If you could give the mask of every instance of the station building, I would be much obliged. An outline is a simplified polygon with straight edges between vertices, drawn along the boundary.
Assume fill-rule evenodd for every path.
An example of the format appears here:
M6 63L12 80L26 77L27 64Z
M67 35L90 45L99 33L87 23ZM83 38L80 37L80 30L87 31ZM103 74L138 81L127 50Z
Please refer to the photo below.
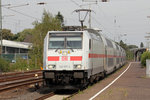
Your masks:
M2 54L0 54L4 57L2 58L5 58L11 61L17 58L15 57L18 56L19 56L25 59L26 59L28 55L28 51L32 48L32 43L23 42L19 42L7 40L2 40ZM1 40L0 42L0 47L1 45Z

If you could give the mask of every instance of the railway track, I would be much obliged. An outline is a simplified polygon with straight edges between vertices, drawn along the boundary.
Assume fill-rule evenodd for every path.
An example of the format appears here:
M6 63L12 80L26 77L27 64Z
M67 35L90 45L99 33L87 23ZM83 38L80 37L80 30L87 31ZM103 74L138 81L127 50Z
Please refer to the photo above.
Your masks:
M13 89L23 86L24 86L37 83L43 82L42 76L42 72L41 70L37 70L35 71L22 72L12 73L8 73L0 74L0 93L3 92ZM74 95L74 93L66 95L62 94L55 94L55 92L52 92L48 93L34 100L44 100L50 98L58 98L58 100L62 99L66 100L73 95Z
M55 92L50 92L52 93L49 93L34 100L52 100L50 99L54 100L52 99L57 100L71 100L69 99L77 93L73 94L67 95L62 95L58 94L60 95L53 93Z
M33 70L35 71L20 72L15 73L1 74L0 77L0 92L1 92L11 89L26 85L28 85L42 82L43 81L42 76L42 71L40 70Z
M46 99L55 95L54 92L51 92L47 94L36 99L34 100L42 100Z

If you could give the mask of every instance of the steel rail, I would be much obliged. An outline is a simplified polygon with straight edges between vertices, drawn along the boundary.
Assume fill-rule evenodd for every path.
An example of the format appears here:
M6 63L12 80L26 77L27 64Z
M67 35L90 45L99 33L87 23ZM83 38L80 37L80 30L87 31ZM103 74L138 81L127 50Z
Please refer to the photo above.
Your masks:
M31 71L25 72L22 73L22 72L13 73L9 74L1 75L0 80L0 92L1 92L12 89L26 85L35 84L35 83L39 83L43 82L43 77L42 79L43 75L42 77L42 71L38 70L38 72L36 69L35 71Z
M55 95L54 92L50 92L52 93L49 93L36 99L34 100L43 100L47 98L51 97Z
M9 76L5 77L7 76L1 77L0 78L0 82L5 82L17 80L24 78L24 79L27 78L35 77L35 74L39 75L37 76L42 76L42 73L40 72L36 73L30 73L26 74L25 72L25 74L21 74L13 76Z
M26 71L20 72L16 72L4 73L0 74L0 77L8 76L17 75L21 74L30 73L43 72L40 70L33 70L31 71Z

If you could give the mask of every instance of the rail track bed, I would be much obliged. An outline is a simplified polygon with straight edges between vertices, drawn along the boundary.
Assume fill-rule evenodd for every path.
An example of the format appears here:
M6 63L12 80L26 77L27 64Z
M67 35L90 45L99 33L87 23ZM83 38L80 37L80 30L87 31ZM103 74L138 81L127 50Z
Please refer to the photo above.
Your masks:
M72 90L62 90L56 91L51 89L47 87L39 87L39 89L36 89L34 86L35 83L41 83L43 82L42 75L42 71L38 70L34 71L22 72L12 73L8 73L0 74L0 100L22 100L20 99L27 100L46 100L61 100L66 98L77 92L72 92Z
M57 91L49 93L36 99L37 100L70 100L68 99L79 92L76 90L57 90Z
M40 70L34 70L36 71L21 72L14 73L2 74L0 76L0 92L3 92L7 90L22 86L27 85L38 83L39 83L43 81L42 76L42 71Z
M47 87L42 88L44 87L39 88L41 89L35 90L34 88L28 87L21 87L23 88L18 88L10 90L11 91L1 92L0 95L0 100L68 100L67 98L71 96L75 93L78 91L71 92L73 91L71 90L61 90L60 92L56 92Z

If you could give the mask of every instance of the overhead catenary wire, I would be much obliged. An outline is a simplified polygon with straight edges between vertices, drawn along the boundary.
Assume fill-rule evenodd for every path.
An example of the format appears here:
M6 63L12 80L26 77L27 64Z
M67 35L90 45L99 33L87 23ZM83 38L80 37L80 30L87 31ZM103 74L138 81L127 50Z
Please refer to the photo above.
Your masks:
M102 15L103 13L104 18L102 19L106 20L104 21L112 25L114 24L114 28L112 29L115 31L110 33L114 35L114 39L115 41L115 37L117 36L115 36L118 31L119 31L118 28L119 27L120 29L120 25L118 25L117 20L115 15L115 18L111 21L108 17L108 16L102 9L100 5L97 5L97 7L99 7L101 11ZM100 13L100 12L99 11L99 13Z
M38 20L43 21L41 19L34 17L24 13L17 11L18 10L11 9L7 7L2 7L4 8L12 11L20 14L27 17Z
M92 18L99 26L103 27L103 29L108 33L106 34L111 34L112 36L113 33L109 31L109 29L105 27L101 24L100 23L96 18L92 17Z
M100 5L97 4L97 7L99 7L101 11L104 16L104 19L106 19L106 23L107 22L112 24L110 20L107 16L102 9ZM99 11L99 13L100 13L100 12Z
M102 34L106 36L107 37L109 37L105 35L107 35L109 34L110 35L114 35L112 36L116 35L103 25L101 24L100 23L97 19L92 16L92 18L97 24L103 28L105 32L102 33L108 32L107 33L107 34ZM108 22L110 24L114 23L112 22L114 21L111 22L110 20L101 8L100 5L99 5L96 3L99 8L100 8L103 15L104 15L104 20L105 18L107 23ZM80 7L81 9L82 5L80 5L76 2L72 0L71 1L79 7ZM114 18L114 20L115 20L115 19Z
M94 19L93 15L92 17L98 25L102 26L105 31L109 33L107 34L112 34L112 32L111 32L106 28L102 25L100 24L98 20L97 21L95 17ZM71 1L76 5L81 8L82 8L82 6L78 4L78 3L73 0L69 0Z
M83 7L73 0L69 0L72 2L76 5L81 8L83 8Z
M105 14L103 10L102 10L100 5L97 5L100 9L102 13L104 16L104 18L103 19L107 22L112 24L109 18L108 19L106 12ZM139 14L146 10L150 9L150 8L145 8L147 9L143 9L134 11L133 10L131 14L135 14ZM115 27L120 27L120 25L118 25L116 26L116 18L114 18L114 25ZM123 13L123 14L118 15L121 17L121 16L124 17L128 14ZM123 29L126 27L120 29L126 31L128 30ZM132 21L134 20L130 20L130 22ZM100 13L100 12L99 11L99 13ZM139 13L137 13L137 12L138 12ZM115 17L116 17L116 16L115 15ZM122 26L121 25L121 27L122 27Z
M114 39L116 34L114 34L118 31L117 28L117 27L121 25L117 25L116 20L117 22L116 15L115 18L111 21L108 17L108 16L102 9L100 5L97 5L97 7L99 7L101 11L101 13L102 13L104 17L103 18L105 21L106 22L113 25L114 23L114 28L112 29L116 32L113 33L113 32L110 33L114 35ZM99 13L100 13L100 12L99 11Z
M4 24L7 24L7 26L14 26L12 25L17 24L19 27L24 28L24 26L20 24L19 26L18 23L20 22L9 22L3 21ZM30 28L29 27L29 29L30 29Z
M15 6L8 7L8 8L12 8L25 6L29 5L29 3L26 3L28 4L24 4Z

